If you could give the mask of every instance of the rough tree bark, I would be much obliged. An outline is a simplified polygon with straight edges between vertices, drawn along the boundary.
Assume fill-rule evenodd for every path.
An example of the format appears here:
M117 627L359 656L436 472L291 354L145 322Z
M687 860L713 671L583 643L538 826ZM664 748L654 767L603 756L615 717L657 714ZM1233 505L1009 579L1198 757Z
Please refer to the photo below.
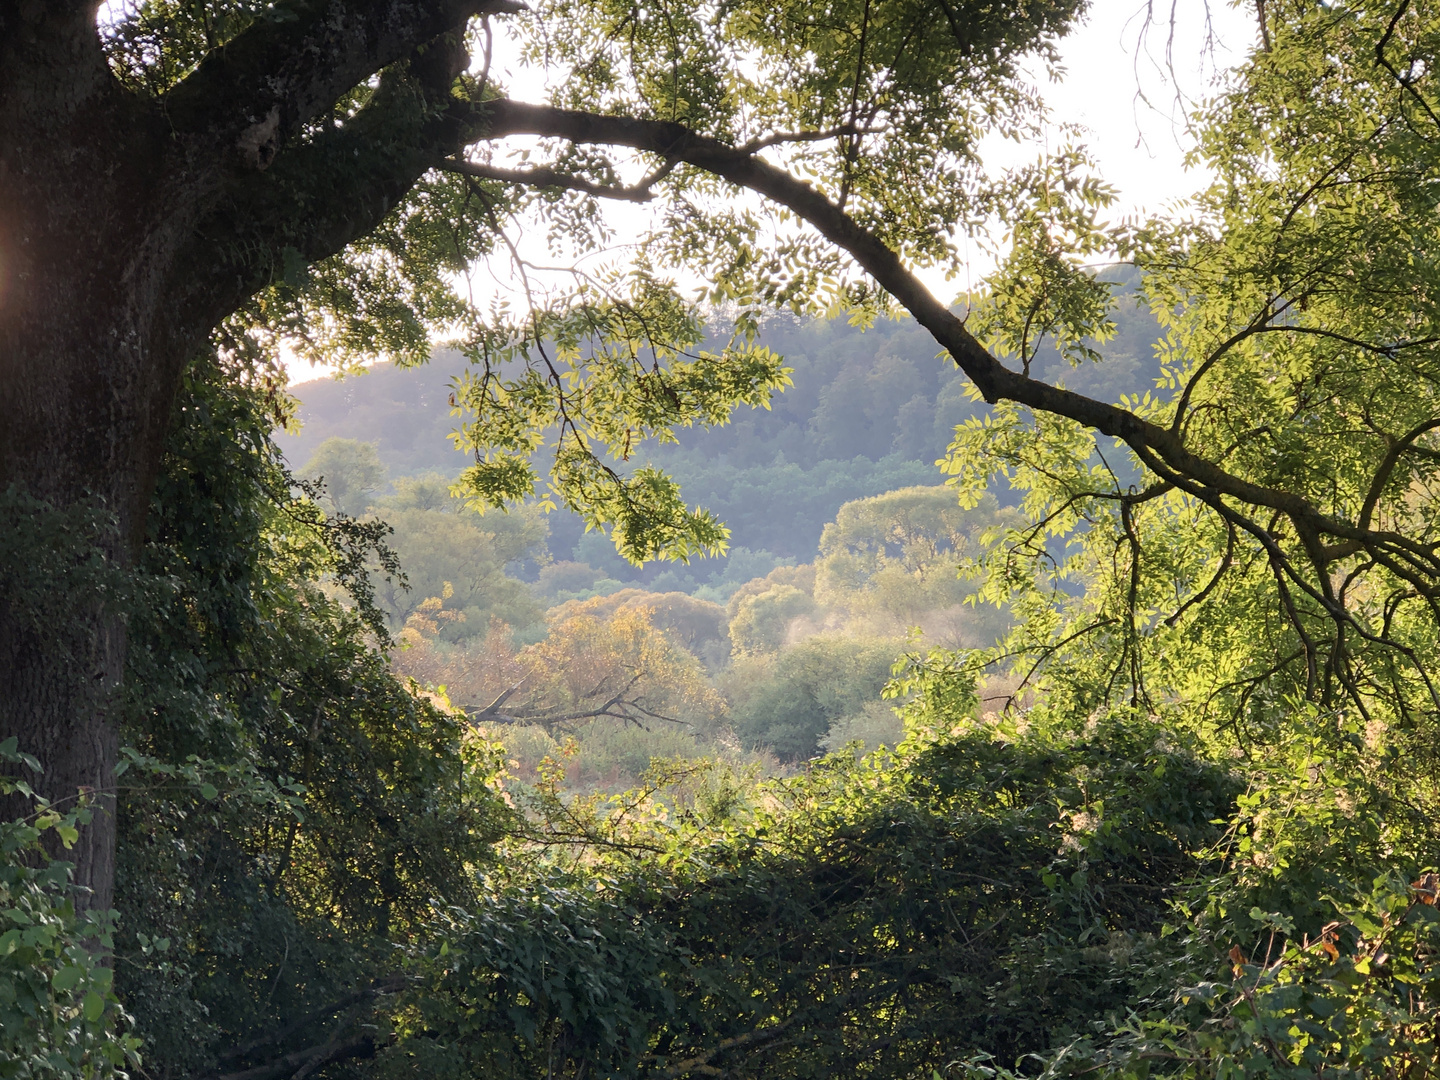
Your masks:
M508 6L501 2L315 3L308 18L251 27L159 99L130 91L111 73L97 27L98 2L0 2L0 484L62 508L93 501L119 524L104 553L120 568L133 564L144 534L146 511L161 460L172 400L185 369L220 321L268 280L288 247L315 261L371 230L437 157L460 144L465 118L447 113L449 87L467 59L456 38L472 15ZM91 907L110 907L114 864L113 774L117 749L115 711L125 656L125 624L94 597L80 597L69 611L69 656L0 597L0 739L12 735L46 766L36 790L53 801L70 802L83 787L95 793L98 814L70 856ZM345 127L302 140L299 133L354 86L382 69L388 73L368 106ZM327 167L344 154L347 169Z
M164 131L114 86L87 12L55 6L22 23L12 11L0 24L0 415L0 487L12 486L60 507L94 499L115 514L120 529L107 554L122 565L133 555L166 424L166 381L173 385L181 363L162 323L164 260L158 249L173 246L158 199L155 163L163 157ZM108 795L117 750L112 711L126 653L122 621L93 602L80 604L65 637L77 647L70 657L0 599L0 729L45 763L40 793L63 804L84 787L99 793L96 819L71 855L95 905L108 909L113 871L113 814Z

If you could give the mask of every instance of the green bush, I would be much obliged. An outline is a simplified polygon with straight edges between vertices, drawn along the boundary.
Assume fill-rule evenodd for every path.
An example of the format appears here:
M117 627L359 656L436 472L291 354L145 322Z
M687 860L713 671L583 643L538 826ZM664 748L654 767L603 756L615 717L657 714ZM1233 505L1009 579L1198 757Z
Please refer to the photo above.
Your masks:
M767 660L738 661L724 683L731 699L736 733L747 745L765 747L785 761L805 760L818 754L821 739L840 718L861 713L868 703L878 703L900 644L884 640L822 637L805 641Z
M0 775L0 799L29 807L24 817L0 822L0 1076L7 1080L54 1080L124 1076L126 1067L139 1067L138 1039L128 1033L130 1021L113 992L113 971L106 956L113 947L113 913L79 909L70 883L72 864L51 855L54 848L67 849L77 840L77 827L89 823L91 811L85 804L61 810L35 795L22 777ZM0 761L16 772L20 766L39 774L40 763L19 751L13 736L0 743Z
M1164 932L1171 946L1146 962L1133 997L1111 1016L1035 1063L1042 1075L1189 1080L1301 1080L1319 1076L1344 1080L1419 1080L1435 1076L1440 1042L1440 921L1435 904L1440 891L1433 827L1384 788L1385 756L1372 754L1353 721L1312 708L1295 708L1297 726L1309 731L1289 737L1249 764L1249 790L1237 796L1237 812L1207 862L1220 872L1199 878L1183 891ZM1010 1071L972 1059L955 1066L972 1077L1011 1075Z
M462 1077L754 1075L779 1080L841 1076L910 1079L944 1066L958 1048L1008 1061L1075 1039L1094 1020L1140 996L1168 945L1155 935L1183 883L1199 871L1240 786L1230 772L1169 746L1156 724L1106 717L1088 734L1009 733L972 726L962 733L912 738L892 755L826 757L802 776L726 787L723 800L668 792L631 792L608 801L554 802L536 834L552 855L540 865L518 858L493 876L478 906L444 912L427 942L411 951L414 979L398 1012L400 1037L382 1057L384 1076Z

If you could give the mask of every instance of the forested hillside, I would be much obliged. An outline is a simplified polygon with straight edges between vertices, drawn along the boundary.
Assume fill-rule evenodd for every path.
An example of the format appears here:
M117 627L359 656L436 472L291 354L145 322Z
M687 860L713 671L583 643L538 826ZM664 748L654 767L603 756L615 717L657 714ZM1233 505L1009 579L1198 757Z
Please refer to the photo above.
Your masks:
M458 358L446 353L412 370L383 365L343 379L299 384L299 431L276 434L300 475L325 482L321 505L385 527L404 576L377 581L376 602L406 644L394 667L476 719L507 748L517 779L534 784L550 760L563 761L564 791L620 790L640 782L652 760L703 755L773 773L854 741L870 749L902 741L904 729L881 695L896 657L908 646L990 647L1006 632L1004 605L977 603L977 567L998 529L1020 525L1004 485L967 513L943 486L938 459L960 424L986 413L959 372L934 355L931 339L908 320L883 320L863 331L842 319L804 321L776 316L762 325L760 344L782 354L795 380L767 409L742 409L726 427L680 431L678 445L640 447L629 465L657 464L682 482L687 497L716 512L732 529L732 551L720 558L636 567L621 559L603 532L585 533L577 515L525 507L480 516L449 488L464 462L448 435L457 422L449 405ZM1117 320L1102 363L1068 364L1052 346L1036 360L1050 376L1110 399L1154 388L1158 323L1131 299L1134 274L1112 275Z
M584 533L578 517L562 510L547 516L549 554L554 560L587 563L611 578L689 592L705 584L734 586L785 561L806 562L812 557L824 526L844 502L907 486L935 484L944 479L935 466L959 424L985 409L967 394L965 376L937 352L933 339L910 319L883 319L863 331L842 318L808 321L777 315L764 323L758 342L782 355L795 384L773 398L771 410L741 408L725 427L680 430L675 446L641 445L629 464L655 463L678 479L688 501L710 509L730 527L735 570L723 559L637 569L616 556L608 540ZM300 431L277 436L293 468L306 466L325 439L335 437L374 443L387 482L431 472L452 480L467 464L449 436L460 422L450 408L451 381L465 369L461 357L444 351L416 370L381 363L356 376L303 382L291 389L300 401ZM1053 347L1044 348L1034 366L1043 376L1106 401L1154 389L1159 367L1154 346L1160 330L1148 311L1124 301L1116 308L1116 336L1106 344L1103 363L1068 364ZM1111 272L1119 296L1127 295L1128 276ZM1015 498L1003 486L995 493L1004 502ZM724 331L722 316L714 315L711 329Z

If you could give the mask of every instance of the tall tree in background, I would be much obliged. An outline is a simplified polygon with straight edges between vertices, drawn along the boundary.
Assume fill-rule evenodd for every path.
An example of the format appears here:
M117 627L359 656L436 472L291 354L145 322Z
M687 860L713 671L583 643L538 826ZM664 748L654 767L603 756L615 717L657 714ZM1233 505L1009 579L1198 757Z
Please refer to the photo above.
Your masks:
M1005 652L1027 654L1052 673L1051 688L1083 710L1120 699L1153 711L1182 700L1207 720L1262 739L1283 728L1301 700L1378 731L1417 760L1434 761L1440 694L1433 663L1440 624L1440 542L1434 510L1440 405L1440 263L1434 214L1440 110L1430 61L1440 40L1440 22L1428 5L1377 2L1340 5L1267 4L1261 9L1262 39L1245 65L1194 115L1199 152L1217 177L1186 218L1153 224L1133 236L1144 296L1163 323L1158 391L1113 406L1024 380L1027 271L1022 261L997 275L987 309L970 323L1023 368L981 388L1010 402L960 432L948 462L968 498L977 498L997 474L1023 490L1032 527L1013 534L991 596L1017 605L1016 633ZM1058 572L1085 586L1083 599L1053 589L1055 538L1073 543ZM1120 479L1111 443L1094 432L1114 437L1140 471L1140 483Z

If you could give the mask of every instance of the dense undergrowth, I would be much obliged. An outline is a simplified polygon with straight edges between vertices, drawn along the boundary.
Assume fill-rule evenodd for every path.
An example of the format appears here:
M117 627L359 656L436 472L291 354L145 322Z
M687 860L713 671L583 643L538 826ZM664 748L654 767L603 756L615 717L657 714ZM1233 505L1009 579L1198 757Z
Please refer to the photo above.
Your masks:
M348 544L379 541L290 493L276 458L256 472L201 467L247 435L265 447L261 392L224 393L197 379L177 434L145 569L152 622L133 621L138 680L129 711L118 934L79 920L64 893L64 863L27 859L43 829L63 836L68 817L43 810L6 831L7 946L0 1005L27 1019L7 1026L9 1075L93 1074L140 1060L147 1076L290 1073L306 1061L330 1075L674 1076L740 1068L772 1075L1237 1075L1422 1075L1433 1059L1434 836L1402 757L1344 713L1291 704L1291 734L1260 748L1194 730L1182 716L1118 707L1077 715L1039 699L1014 714L980 704L972 653L913 651L890 685L905 731L897 747L861 756L855 746L771 777L742 760L653 760L631 791L575 795L562 755L545 755L524 784L484 734L408 689L389 671L363 597L342 607L321 580L344 582ZM107 968L85 959L97 939L114 952ZM655 634L645 612L632 630Z

